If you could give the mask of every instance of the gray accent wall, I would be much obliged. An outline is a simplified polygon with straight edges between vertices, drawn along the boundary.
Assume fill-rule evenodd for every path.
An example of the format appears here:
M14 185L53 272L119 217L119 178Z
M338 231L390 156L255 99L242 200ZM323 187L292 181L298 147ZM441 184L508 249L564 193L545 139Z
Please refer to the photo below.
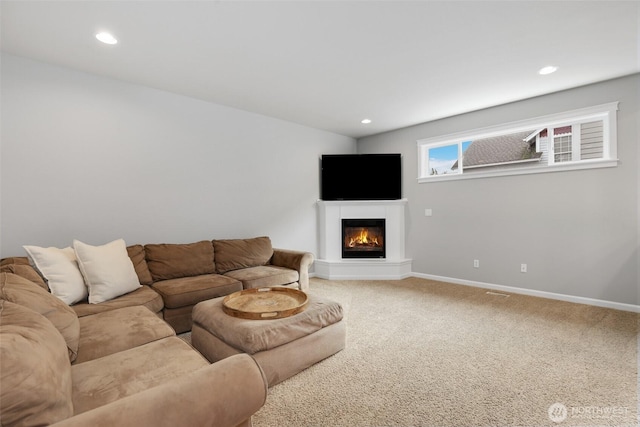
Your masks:
M435 121L360 139L357 143L359 153L401 152L403 156L403 196L408 199L407 216L406 256L413 259L412 269L415 273L531 290L635 305L639 304L640 219L639 208L639 170L640 74L613 80ZM618 122L618 167L609 168L428 183L417 183L417 140L511 122L615 101L619 101ZM527 263L528 273L520 273L521 263ZM480 260L480 268L473 268L473 259ZM431 218L424 215L425 209L433 209Z
M319 156L324 153L354 153L356 145L355 139L272 118L165 92L10 55L1 56L0 225L0 257L24 255L22 244L65 247L75 238L96 246L121 237L128 243L183 243L216 238L240 238L268 235L275 246L317 252L316 200L319 196Z

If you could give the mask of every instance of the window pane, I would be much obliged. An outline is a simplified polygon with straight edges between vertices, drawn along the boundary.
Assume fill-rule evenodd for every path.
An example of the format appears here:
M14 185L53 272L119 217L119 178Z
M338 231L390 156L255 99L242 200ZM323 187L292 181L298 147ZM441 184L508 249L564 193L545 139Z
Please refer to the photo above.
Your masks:
M572 142L571 135L566 135L561 137L554 137L554 161L557 162L571 161L572 159L571 147Z
M468 150L467 149L463 162L465 171L468 172L472 169L477 170L481 168L511 167L515 164L527 160L538 161L542 153L536 153L535 129L530 130L496 136L488 138L479 139L463 143L463 148L466 143Z
M439 175L457 173L453 166L457 169L458 153L458 144L454 144L450 145L444 146L429 149L429 175Z

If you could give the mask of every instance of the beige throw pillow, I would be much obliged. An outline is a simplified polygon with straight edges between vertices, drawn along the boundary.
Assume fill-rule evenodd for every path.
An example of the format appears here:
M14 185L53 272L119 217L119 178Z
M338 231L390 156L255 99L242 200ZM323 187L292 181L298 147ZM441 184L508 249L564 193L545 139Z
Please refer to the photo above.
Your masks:
M92 246L74 239L73 245L81 272L89 289L89 303L96 304L103 302L133 291L141 287L132 262L128 255L125 240L119 239L101 246Z
M69 305L71 305L87 298L88 292L84 279L78 267L74 250L70 246L63 249L52 247L45 248L31 245L23 247L28 255L30 262L38 271L47 282L51 293Z

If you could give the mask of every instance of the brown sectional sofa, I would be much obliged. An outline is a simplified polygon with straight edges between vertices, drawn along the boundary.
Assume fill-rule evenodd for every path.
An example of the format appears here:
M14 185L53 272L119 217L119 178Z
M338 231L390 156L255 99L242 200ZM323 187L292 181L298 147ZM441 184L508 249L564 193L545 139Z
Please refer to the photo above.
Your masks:
M69 306L50 293L46 283L25 257L6 258L0 261L0 425L121 426L251 426L250 416L264 404L268 384L263 371L251 356L245 354L233 356L212 364L175 334L190 330L192 325L191 310L199 302L248 288L271 286L286 286L309 290L308 269L314 258L310 253L273 249L269 237L247 239L202 241L188 244L153 244L128 246L127 251L141 286L134 291L95 305L84 301Z
M192 309L198 302L226 295L244 289L277 286L285 286L305 290L309 288L308 270L314 258L311 253L272 248L269 236L245 239L207 240L185 244L153 244L128 246L127 251L142 287L134 291L108 301L97 304L90 304L86 301L74 304L73 308L80 317L123 307L142 305L148 308L172 326L177 334L189 331L192 325ZM48 290L47 286L39 275L30 267L27 257L13 257L0 260L0 271L12 272L23 275Z
M210 365L203 356L175 335L174 330L155 313L142 305L114 308L79 317L74 310L44 289L42 285L24 278L33 274L28 265L13 263L0 274L0 390L0 418L2 426L39 425L76 426L172 426L181 425L214 426L251 426L250 417L265 403L267 383L260 366L249 355L239 355Z

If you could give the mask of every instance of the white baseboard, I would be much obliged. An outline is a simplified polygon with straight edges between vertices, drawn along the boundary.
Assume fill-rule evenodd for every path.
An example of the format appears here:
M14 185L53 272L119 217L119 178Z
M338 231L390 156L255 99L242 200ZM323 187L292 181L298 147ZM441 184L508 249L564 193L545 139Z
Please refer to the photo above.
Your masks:
M629 304L590 298L575 296L515 287L494 284L434 275L419 273L412 273L413 277L421 278L463 285L501 291L511 293L538 297L589 305L626 311L640 313L640 305Z
M468 280L413 272L407 276L400 278L415 277L444 282L457 284L505 292L558 300L569 302L608 308L631 312L640 313L640 305L629 304L583 297L529 289ZM366 277L348 277L341 280L371 280ZM314 272L310 272L309 277L320 277ZM399 278L389 279L390 280L396 280Z

